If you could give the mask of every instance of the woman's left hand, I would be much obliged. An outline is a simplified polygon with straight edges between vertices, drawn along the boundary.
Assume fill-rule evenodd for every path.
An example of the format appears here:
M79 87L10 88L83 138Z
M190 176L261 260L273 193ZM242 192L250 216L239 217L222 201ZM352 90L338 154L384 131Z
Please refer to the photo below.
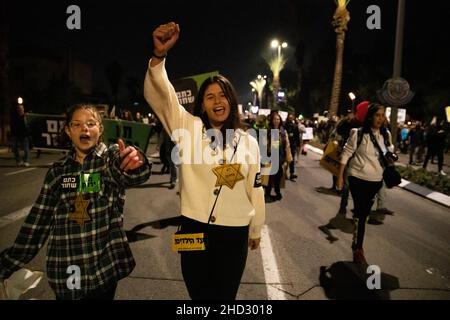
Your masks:
M260 243L260 239L262 238L259 238L255 239L249 239L249 246L251 250L255 250L255 249L259 248Z
M126 171L126 172L132 170L139 168L144 163L144 159L143 156L140 151L136 150L135 148L131 146L125 147L125 146L124 142L120 139L119 138L118 142L120 154L120 158L122 158L123 159L120 166L120 169Z

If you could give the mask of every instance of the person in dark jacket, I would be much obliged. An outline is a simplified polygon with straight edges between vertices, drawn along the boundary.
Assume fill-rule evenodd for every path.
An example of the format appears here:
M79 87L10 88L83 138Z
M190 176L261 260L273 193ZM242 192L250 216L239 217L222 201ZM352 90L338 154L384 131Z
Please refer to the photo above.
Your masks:
M24 166L29 167L30 133L30 132L25 120L25 112L23 104L19 104L16 108L11 111L10 119L10 123L12 143L12 147L16 162L18 166ZM21 144L24 150L23 162L21 159L20 156L19 148Z
M442 121L441 121L435 126L431 126L428 132L427 137L427 153L423 164L423 168L426 169L429 159L437 155L438 161L438 172L442 175L447 175L443 170L443 154L445 146L445 132L443 128Z
M295 162L297 151L301 144L299 127L296 121L295 122L295 117L293 114L289 114L284 126L288 135L291 153L292 157L294 161L291 161L289 165L289 169L290 175L289 179L292 180L297 178L298 177L295 173Z

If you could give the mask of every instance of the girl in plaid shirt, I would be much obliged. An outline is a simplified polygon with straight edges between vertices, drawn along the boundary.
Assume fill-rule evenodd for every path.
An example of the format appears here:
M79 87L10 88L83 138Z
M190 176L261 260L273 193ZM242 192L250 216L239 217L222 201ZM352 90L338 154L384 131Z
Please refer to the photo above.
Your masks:
M123 227L123 211L126 187L143 183L149 178L151 165L142 152L131 146L126 148L122 140L108 148L101 140L103 129L101 116L93 105L77 105L68 110L64 130L72 145L72 151L62 160L54 163L47 173L43 186L12 247L3 251L0 255L0 281L8 277L34 258L48 239L46 266L48 281L55 293L57 299L113 299L118 281L131 273L135 264Z

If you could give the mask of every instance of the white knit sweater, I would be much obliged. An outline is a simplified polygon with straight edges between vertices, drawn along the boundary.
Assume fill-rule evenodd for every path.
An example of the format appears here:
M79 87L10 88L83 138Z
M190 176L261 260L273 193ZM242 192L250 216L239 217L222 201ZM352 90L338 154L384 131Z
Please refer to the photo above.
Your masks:
M348 165L348 169L347 174L363 180L377 182L383 180L383 169L380 163L378 149L373 144L368 133L365 133L360 144L359 148L357 148L358 128L353 128L341 154L341 163L345 165L354 154L355 154ZM388 151L385 145L383 137L378 130L374 135L384 154ZM389 151L393 152L393 147L390 134L388 131L389 140L390 142Z
M144 96L162 123L164 127L181 149L180 156L182 161L180 167L181 211L182 215L206 224L216 198L214 191L217 178L212 169L220 165L223 155L223 151L220 147L216 149L217 155L210 147L211 140L206 136L201 119L192 115L180 105L175 91L168 78L165 68L165 60L154 67L148 66L144 86ZM216 219L213 224L224 226L243 226L250 225L250 238L255 239L261 237L261 229L265 219L265 210L264 195L262 187L255 187L255 180L260 170L260 156L257 141L250 135L241 130L237 130L233 142L234 147L239 141L236 153L233 157L234 149L230 147L226 148L225 152L227 163L233 158L232 163L241 163L241 172L245 179L236 183L233 189L223 185L213 215Z

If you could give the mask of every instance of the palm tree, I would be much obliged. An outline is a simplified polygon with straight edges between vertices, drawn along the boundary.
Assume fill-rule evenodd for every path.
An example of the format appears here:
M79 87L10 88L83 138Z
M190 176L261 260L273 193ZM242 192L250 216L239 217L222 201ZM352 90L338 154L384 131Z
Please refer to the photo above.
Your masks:
M335 0L337 8L333 16L333 20L332 24L334 27L337 35L336 42L336 55L335 70L332 88L331 99L329 107L329 116L337 115L342 79L343 59L344 47L345 33L347 29L347 25L350 20L350 14L346 7L351 0Z
M8 76L8 71L9 63L8 59L9 55L8 38L8 31L9 27L7 17L7 1L0 0L0 5L0 142L6 142L6 118L11 107L10 100Z
M273 74L273 82L272 84L274 92L274 108L276 105L276 95L280 87L280 73L283 69L287 61L281 53L279 54L274 56L268 57L264 57L265 60Z

